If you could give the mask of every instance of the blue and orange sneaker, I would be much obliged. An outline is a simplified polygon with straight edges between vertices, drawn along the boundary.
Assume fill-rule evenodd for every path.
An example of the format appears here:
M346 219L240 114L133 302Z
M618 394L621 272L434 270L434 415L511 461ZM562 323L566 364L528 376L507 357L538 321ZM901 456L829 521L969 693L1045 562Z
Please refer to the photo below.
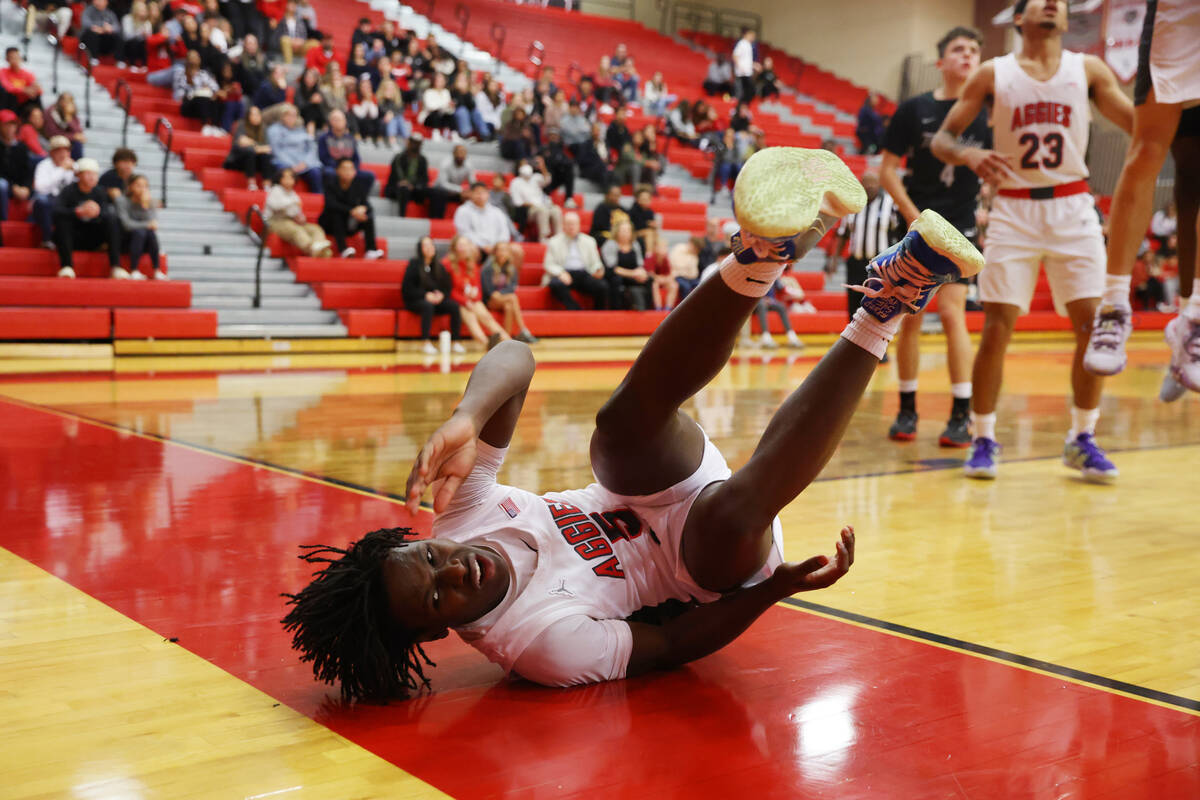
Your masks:
M964 463L964 473L967 477L990 480L996 478L999 459L1000 445L994 440L983 437L978 437L973 441L970 456Z
M919 313L941 285L978 274L984 266L984 260L977 248L937 212L927 209L915 220L902 240L873 259L866 271L867 276L862 285L846 287L867 295L860 306L883 323L902 313Z
M1107 457L1106 452L1096 444L1093 434L1087 433L1080 433L1073 439L1066 441L1063 453L1063 463L1067 466L1080 471L1086 481L1097 483L1113 483L1118 476L1118 470Z

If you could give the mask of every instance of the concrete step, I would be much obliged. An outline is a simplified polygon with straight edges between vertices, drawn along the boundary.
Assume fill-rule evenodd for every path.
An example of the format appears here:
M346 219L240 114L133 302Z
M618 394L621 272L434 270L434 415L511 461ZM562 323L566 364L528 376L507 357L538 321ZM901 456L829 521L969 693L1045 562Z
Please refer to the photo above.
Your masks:
M269 339L304 338L334 338L347 336L349 331L340 323L323 325L262 323L232 323L218 325L218 337L225 338ZM287 355L281 355L276 358L287 359Z
M430 220L422 218L409 218L396 216L382 215L377 205L373 203L376 211L376 232L378 236L387 237L406 237L416 239L429 234L430 228ZM394 208L394 203L389 200L385 202Z
M336 312L316 310L257 309L240 309L218 310L218 324L257 324L320 325L333 324L339 321Z
M254 292L254 280L212 280L207 276L186 278L192 283L193 303L198 304L199 297L252 297ZM264 279L262 283L262 293L264 297L279 298L302 298L310 295L310 288L305 284L268 281ZM175 270L172 270L172 278L185 279L175 275Z
M254 272L253 267L232 269L184 267L175 267L176 257L172 256L170 260L170 276L175 279L192 281L198 284L203 283L232 284L242 287L237 293L251 294L253 290ZM308 293L307 285L296 283L294 273L287 269L276 269L268 270L264 268L261 274L261 281L264 287L268 284L290 288L298 287ZM196 290L201 290L197 284Z
M207 294L197 294L196 291L207 291L209 286L205 284L194 284L193 289L192 306L196 308L215 309L220 311L252 308L252 289L249 293L235 295ZM319 298L311 294L304 296L276 296L263 293L261 309L300 310L320 310L321 302Z

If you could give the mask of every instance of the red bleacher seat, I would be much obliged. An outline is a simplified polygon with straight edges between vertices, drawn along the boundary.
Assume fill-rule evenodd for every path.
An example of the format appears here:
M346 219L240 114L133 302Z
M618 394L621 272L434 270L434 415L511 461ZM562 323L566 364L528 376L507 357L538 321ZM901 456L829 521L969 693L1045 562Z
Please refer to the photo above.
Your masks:
M3 250L4 257L0 259L0 275L7 276L46 277L55 277L60 267L57 252L38 247L28 247L6 246ZM73 267L78 278L108 278L111 270L106 252L77 251L74 255ZM143 259L140 265L140 271L148 277L152 272L148 259ZM163 270L167 271L167 257L164 253L160 258L160 264ZM123 254L120 261L124 266L129 267L129 255ZM4 223L8 225L19 225L25 223ZM9 244L6 231L5 245Z
M111 338L112 313L109 309L95 308L22 308L2 307L0 311L0 340L58 340L107 339Z
M147 309L117 308L113 310L113 338L120 339L149 338L157 339L174 338L213 338L217 336L218 314L215 310L193 309L173 309L151 308Z
M396 311L385 309L352 309L339 311L339 317L347 329L348 335L354 337L394 337L396 328Z
M149 281L141 282L107 279L72 279L29 277L0 277L0 306L146 307L153 308L188 308L191 301L191 283L176 281Z

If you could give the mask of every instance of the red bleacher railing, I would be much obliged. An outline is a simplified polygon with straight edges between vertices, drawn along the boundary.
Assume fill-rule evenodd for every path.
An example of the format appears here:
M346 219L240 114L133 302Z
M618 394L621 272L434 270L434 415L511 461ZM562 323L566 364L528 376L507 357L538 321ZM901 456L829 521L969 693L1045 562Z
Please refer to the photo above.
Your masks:
M527 60L536 67L540 67L544 63L545 59L546 48L542 42L538 40L534 40L529 43L526 55Z
M493 23L490 32L491 38L494 44L495 62L495 68L498 69L502 62L502 54L507 35L507 27L501 23Z
M168 203L167 172L173 140L173 128L167 117L159 116L154 123L153 136L164 148L164 155L162 167L162 178L161 182L162 198L162 207L166 207ZM166 134L165 142L160 136L160 130L165 130Z
M127 146L127 130L132 104L133 94L132 89L124 79L117 79L115 86L114 96L120 108L124 111L124 116L121 131L122 136L121 140L123 148Z
M244 224L250 237L257 241L258 247L255 269L254 294L251 305L256 309L261 307L261 267L265 245L268 233L265 219L258 204L253 204L247 210L244 216ZM251 223L256 216L260 226L260 231L256 232Z
M471 10L465 3L459 2L455 8L454 15L460 26L457 34L462 44L462 48L460 52L460 56L465 56L465 51L468 44L466 34L469 24L471 14Z

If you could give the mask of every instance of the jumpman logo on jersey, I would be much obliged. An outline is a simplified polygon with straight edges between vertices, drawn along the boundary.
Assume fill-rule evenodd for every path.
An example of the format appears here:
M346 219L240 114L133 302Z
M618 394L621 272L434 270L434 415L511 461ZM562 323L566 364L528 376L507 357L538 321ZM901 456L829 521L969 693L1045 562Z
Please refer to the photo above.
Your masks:
M549 595L554 596L574 598L575 597L575 593L565 587L565 579L560 579L560 584L556 587L547 591Z

